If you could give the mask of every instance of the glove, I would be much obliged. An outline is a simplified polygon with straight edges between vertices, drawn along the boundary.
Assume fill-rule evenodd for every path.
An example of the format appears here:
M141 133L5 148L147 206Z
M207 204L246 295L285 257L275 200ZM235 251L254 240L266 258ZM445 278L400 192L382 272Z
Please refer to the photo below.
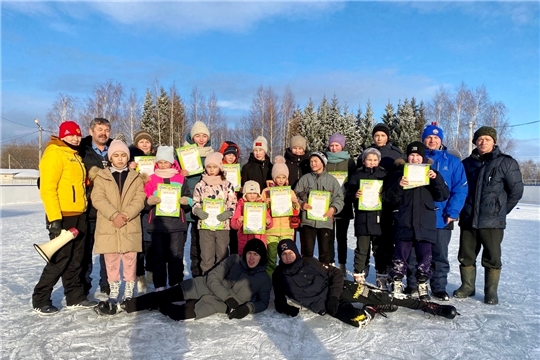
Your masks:
M190 205L190 206L192 205L192 201L189 197L183 196L179 199L179 203L182 205Z
M239 305L239 303L233 298L228 298L225 302L228 307L232 310L232 309L236 309Z
M152 195L147 200L148 205L150 205L152 206L160 203L161 201L161 199L159 197Z
M293 306L287 305L284 309L283 313L284 312L287 315L292 317L296 317L299 313L299 308Z
M229 315L229 319L241 319L248 315L250 313L250 309L249 308L246 304L243 304L233 310Z
M339 304L339 298L335 296L330 296L327 301L326 304L326 309L328 314L333 316L337 313Z
M217 215L217 219L221 222L223 222L232 217L233 214L232 211L227 210Z
M197 207L192 209L192 213L196 215L196 216L202 220L204 220L208 218L209 214L206 212L201 209L203 208Z
M62 230L62 220L54 220L56 221L52 221L48 226L49 235L50 239L51 240L59 236Z

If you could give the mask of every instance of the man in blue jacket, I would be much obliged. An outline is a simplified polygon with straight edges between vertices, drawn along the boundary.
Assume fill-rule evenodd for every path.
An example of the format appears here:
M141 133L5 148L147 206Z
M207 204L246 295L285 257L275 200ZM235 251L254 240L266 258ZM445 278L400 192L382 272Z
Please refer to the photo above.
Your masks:
M432 248L432 267L433 273L430 283L432 295L439 300L448 301L450 297L446 291L447 281L447 276L450 270L450 266L448 256L448 250L452 231L454 226L453 222L457 220L462 209L468 193L468 186L467 179L464 168L459 158L449 153L448 149L441 143L444 139L443 130L434 123L425 128L422 135L422 141L426 147L426 157L434 162L430 167L439 172L443 177L450 191L450 195L447 201L439 202L434 202L437 208L436 215L437 238L435 243ZM416 277L410 276L407 281L410 292L415 286ZM415 266L416 260L411 264L411 258L409 258L409 266ZM413 258L415 253L411 253Z

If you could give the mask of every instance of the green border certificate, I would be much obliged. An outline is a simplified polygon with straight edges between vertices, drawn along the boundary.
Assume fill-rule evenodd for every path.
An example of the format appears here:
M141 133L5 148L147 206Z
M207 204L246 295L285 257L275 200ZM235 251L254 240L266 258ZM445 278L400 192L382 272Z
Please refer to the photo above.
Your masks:
M243 206L243 230L244 234L265 234L266 228L266 204L261 202L245 202Z
M402 187L405 189L410 189L418 187L423 186L429 185L429 179L428 175L430 168L430 164L412 164L406 163L404 166L404 175L407 179L410 185Z
M361 179L359 183L359 188L362 192L362 196L358 200L358 209L366 211L374 211L382 209L382 205L381 192L383 184L383 180L365 180Z
M185 146L176 149L177 156L180 162L181 168L188 171L189 175L193 175L203 173L204 169L200 155L198 150L198 146L194 144Z
M150 175L154 174L155 160L155 156L136 156L135 155L134 160L137 164L137 166L136 171Z
M323 215L329 210L331 195L332 194L328 191L313 190L309 192L308 203L313 208L307 211L307 219L314 220L327 221L329 218Z
M220 230L224 229L224 222L219 221L216 216L223 212L225 208L225 203L223 199L216 199L204 198L202 202L202 209L209 214L208 218L205 220L201 220L201 229L216 230Z
M179 198L180 200L182 186L177 184L157 184L157 196L161 199L160 203L156 205L156 210L155 212L156 216L179 217L180 215L180 207Z
M274 187L270 188L271 212L272 217L279 217L292 216L293 212L292 198L291 193L291 186L282 186L280 187Z
M332 172L328 172L328 174L332 175L338 182L341 187L342 187L347 180L348 176L348 172L346 171L330 171Z
M226 178L233 186L235 191L239 191L241 187L240 185L241 181L241 175L240 164L223 164L223 167L226 174Z

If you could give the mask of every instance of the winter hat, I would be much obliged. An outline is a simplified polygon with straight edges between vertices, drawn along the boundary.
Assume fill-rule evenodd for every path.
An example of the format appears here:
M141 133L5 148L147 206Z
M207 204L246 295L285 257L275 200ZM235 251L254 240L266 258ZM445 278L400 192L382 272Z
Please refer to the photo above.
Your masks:
M261 192L259 183L255 181L251 180L250 181L246 181L244 185L242 190L243 190L244 195L250 193L255 193L259 195L261 195Z
M408 145L406 151L407 156L408 156L413 153L416 153L422 156L423 160L425 156L426 146L421 142L415 141L417 142L413 142Z
M315 156L319 157L322 162L325 168L326 166L328 161L326 155L325 155L321 152L317 151L310 153L310 158L314 156Z
M387 125L383 123L379 123L375 125L372 132L372 136L377 132L381 131L382 132L383 132L389 137L390 130L388 126L389 125Z
M65 121L60 124L59 131L59 136L57 136L61 139L67 136L71 135L82 136L81 130L78 124L73 121Z
M153 141L151 135L146 131L142 130L140 131L139 131L134 135L133 142L134 145L137 146L138 142L143 139L144 139L148 140L152 145Z
M204 134L208 136L209 139L210 137L210 133L207 127L204 123L200 121L196 121L193 125L190 132L191 139L193 139L195 135L200 134Z
M220 152L216 152L209 154L206 158L204 162L204 164L205 168L207 165L212 164L216 165L221 169L219 170L223 171L223 164L222 162L223 158L223 154L222 154Z
M126 153L128 158L130 157L130 152L127 146L123 141L119 140L113 140L109 146L108 149L108 153L107 151L109 161L110 161L114 153L120 151Z
M267 250L265 245L264 242L259 239L255 238L253 238L248 241L244 247L242 256L245 262L247 263L246 256L247 252L252 251L253 251L259 254L261 258L259 262L258 266L265 266L267 263Z
M278 252L278 256L281 258L282 253L286 250L290 250L294 252L296 255L298 260L300 258L300 254L296 245L294 241L290 239L284 239L279 242L277 248Z
M338 133L334 133L336 134L331 135L329 139L329 145L335 142L336 143L340 144L343 149L345 147L346 137L343 135Z
M253 145L252 149L255 150L256 148L260 148L266 153L268 153L268 149L267 142L266 138L262 136L258 136L253 143Z
M292 137L290 141L290 146L291 148L295 147L299 147L305 150L306 150L307 146L307 142L305 138L300 135L295 135L297 136Z
M285 175L286 178L290 177L289 176L289 170L286 164L285 159L283 156L279 155L274 158L274 163L272 169L271 175L273 180L274 179L280 175Z
M422 134L422 143L425 139L425 138L431 135L437 136L440 138L441 142L444 140L443 131L440 127L436 126L436 125L435 121L425 128Z
M166 146L162 145L157 148L156 157L156 163L161 160L166 161L172 164L174 164L174 150L172 146Z
M363 151L362 156L362 162L364 162L368 154L374 154L378 157L379 163L381 159L381 155L380 151L374 148L367 148L367 149Z
M476 145L476 140L481 136L488 136L492 137L495 143L497 142L497 132L493 127L485 126L481 126L474 134L472 143Z

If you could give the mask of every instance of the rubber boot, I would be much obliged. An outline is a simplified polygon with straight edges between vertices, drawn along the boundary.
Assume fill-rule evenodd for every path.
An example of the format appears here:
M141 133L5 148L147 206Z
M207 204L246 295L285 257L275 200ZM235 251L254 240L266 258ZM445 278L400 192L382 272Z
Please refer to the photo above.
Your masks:
M485 268L485 282L484 293L485 295L484 299L484 303L494 305L498 304L498 298L497 293L498 285L500 277L501 269Z
M457 298L464 298L475 295L476 270L475 266L460 266L460 269L462 285L458 289L453 292L453 296Z

